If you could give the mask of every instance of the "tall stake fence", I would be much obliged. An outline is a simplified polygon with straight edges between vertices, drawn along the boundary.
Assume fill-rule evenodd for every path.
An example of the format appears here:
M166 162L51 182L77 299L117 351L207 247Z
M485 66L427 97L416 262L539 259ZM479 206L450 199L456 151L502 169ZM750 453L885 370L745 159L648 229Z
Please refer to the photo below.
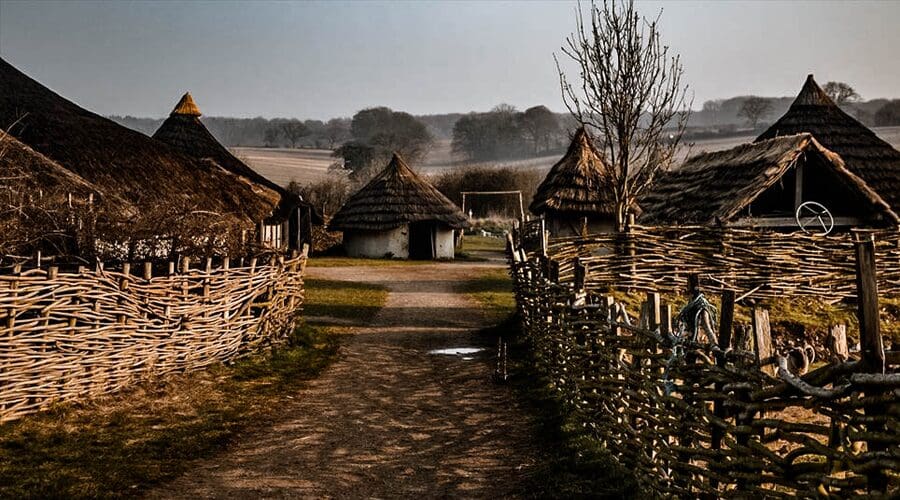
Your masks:
M585 287L595 290L617 287L654 292L677 292L689 274L699 274L705 289L752 291L753 297L774 298L785 295L804 295L836 300L856 297L854 261L846 257L853 255L855 238L874 238L876 243L878 286L883 293L900 294L900 230L891 229L825 236L729 228L701 227L660 227L632 226L625 232L547 239L540 218L525 223L520 229L518 243L529 255L546 253L549 258L560 263L560 275L565 279L573 279L572 261L576 256L589 270Z
M119 390L144 378L175 372L194 370L231 359L262 346L278 344L289 336L303 299L303 274L307 254L236 261L235 266L227 258L215 263L210 258L192 265L188 258L171 264L156 277L151 263L135 266L125 264L114 270L100 266L62 271L57 267L37 267L25 270L18 264L12 273L0 276L0 422L13 420L58 402Z
M531 346L540 369L545 372L567 407L620 463L632 471L643 490L652 495L687 497L896 497L900 492L900 351L885 352L879 330L876 277L876 245L870 239L858 244L851 255L859 304L861 351L845 361L832 361L802 375L790 353L776 352L771 340L768 311L759 308L752 310L752 328L746 332L734 328L735 290L723 289L720 311L705 306L696 275L684 279L696 293L679 315L655 293L649 293L638 315L613 298L585 288L592 273L606 271L573 262L570 280L560 281L560 263L538 255L530 256L509 238L510 265L524 337ZM836 349L847 355L846 340Z

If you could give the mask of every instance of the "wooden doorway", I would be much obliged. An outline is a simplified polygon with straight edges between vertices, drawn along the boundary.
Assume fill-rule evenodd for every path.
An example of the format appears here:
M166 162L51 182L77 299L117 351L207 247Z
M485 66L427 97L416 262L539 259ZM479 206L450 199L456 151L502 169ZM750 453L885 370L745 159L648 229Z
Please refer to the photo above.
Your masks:
M421 260L430 260L435 258L435 237L434 224L431 222L417 222L409 224L409 255L410 259Z

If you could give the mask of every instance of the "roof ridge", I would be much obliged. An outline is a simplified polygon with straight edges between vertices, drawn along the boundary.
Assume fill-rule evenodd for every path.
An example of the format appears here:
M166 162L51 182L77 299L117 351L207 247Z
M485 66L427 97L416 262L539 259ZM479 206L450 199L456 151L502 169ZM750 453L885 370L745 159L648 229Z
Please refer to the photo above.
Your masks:
M809 74L801 90L793 102L791 106L822 106L837 107L836 103L830 97L816 82L813 74Z
M177 115L193 116L198 117L202 115L198 107L194 101L190 92L185 92L170 114L170 116Z

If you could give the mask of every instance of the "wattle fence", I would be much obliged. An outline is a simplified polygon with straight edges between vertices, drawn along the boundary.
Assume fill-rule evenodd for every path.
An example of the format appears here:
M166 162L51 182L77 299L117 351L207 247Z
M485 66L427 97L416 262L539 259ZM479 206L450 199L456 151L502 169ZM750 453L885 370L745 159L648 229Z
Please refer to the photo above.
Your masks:
M738 291L732 285L721 287L721 308L716 312L696 291L684 314L673 314L673 304L663 304L658 293L649 293L638 315L611 297L588 287L598 272L604 285L614 286L617 274L606 269L602 255L587 268L578 259L561 262L539 251L529 253L509 239L511 273L524 336L539 365L569 410L620 463L633 472L642 489L650 495L681 498L770 497L896 498L900 491L900 351L885 351L880 333L876 271L876 244L870 240L857 243L848 259L853 271L854 290L839 289L859 297L861 350L855 355L847 351L845 331L837 330L840 335L830 361L804 374L794 353L780 352L772 344L768 311L754 307L750 331L734 328L734 312ZM701 267L685 261L679 281L666 275L665 286L697 289ZM637 286L627 274L622 287ZM649 287L657 282L647 281L640 288Z
M524 223L519 232L520 247L530 254L545 254L559 265L560 277L571 280L573 259L577 257L589 270L585 285L590 290L603 290L610 287L665 293L681 291L687 275L699 274L705 289L712 290L734 289L756 297L773 298L785 295L817 296L830 300L853 298L856 294L854 263L852 258L855 239L875 239L879 288L883 293L900 294L900 229L871 230L825 236L744 229L696 226L666 227L632 226L623 232L588 235L584 237L548 238L539 219Z
M281 256L236 261L207 259L192 267L189 260L169 264L155 276L150 262L136 268L126 263L113 270L102 266L73 268L67 271L51 265L26 269L18 264L11 274L0 274L0 422L13 420L56 403L119 390L143 379L173 372L189 371L232 359L263 346L279 344L289 336L304 298L303 277L306 253L288 258Z

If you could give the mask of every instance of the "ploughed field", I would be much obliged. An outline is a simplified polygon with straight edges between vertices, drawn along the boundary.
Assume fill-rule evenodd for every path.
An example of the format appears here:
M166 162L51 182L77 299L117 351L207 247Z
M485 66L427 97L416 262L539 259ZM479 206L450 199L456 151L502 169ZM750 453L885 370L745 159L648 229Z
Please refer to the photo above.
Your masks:
M337 161L330 150L242 147L233 147L232 152L260 173L280 185L287 185L292 179L304 185L327 177L329 167ZM546 171L558 160L562 154L517 160L504 160L485 163L462 163L454 159L451 153L449 140L439 140L432 148L422 165L413 165L417 170L427 175L438 175L452 169L467 165L492 166L501 167L505 166ZM690 153L710 152L728 149L753 140L755 135L695 140ZM878 127L872 129L876 134L895 148L900 149L900 126L893 127Z

